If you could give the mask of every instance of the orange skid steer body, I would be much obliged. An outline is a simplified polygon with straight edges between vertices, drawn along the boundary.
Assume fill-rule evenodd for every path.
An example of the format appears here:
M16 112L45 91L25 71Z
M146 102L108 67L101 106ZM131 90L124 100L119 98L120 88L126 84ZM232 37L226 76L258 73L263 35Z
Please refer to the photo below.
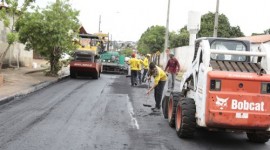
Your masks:
M164 99L162 103L164 117L167 118L170 126L175 127L177 135L181 138L188 138L193 137L197 127L201 127L213 131L246 132L248 139L253 142L262 143L268 142L270 138L270 45L262 44L256 49L251 49L250 42L245 40L210 37L205 38L200 38L195 41L193 58L191 63L183 75L180 84L180 91L171 92L169 97Z
M213 127L224 128L229 129L229 128L242 130L241 129L247 130L249 129L268 130L270 123L270 75L264 75L260 76L255 73L226 72L216 71L208 72L207 80L208 80L206 100L206 124L209 127Z

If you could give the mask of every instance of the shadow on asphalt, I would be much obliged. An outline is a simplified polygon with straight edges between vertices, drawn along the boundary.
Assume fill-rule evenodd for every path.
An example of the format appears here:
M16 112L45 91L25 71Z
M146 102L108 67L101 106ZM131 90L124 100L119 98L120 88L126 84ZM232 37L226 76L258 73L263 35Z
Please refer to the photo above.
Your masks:
M151 112L151 113L144 115L141 117L154 116L162 116L162 113L160 112Z

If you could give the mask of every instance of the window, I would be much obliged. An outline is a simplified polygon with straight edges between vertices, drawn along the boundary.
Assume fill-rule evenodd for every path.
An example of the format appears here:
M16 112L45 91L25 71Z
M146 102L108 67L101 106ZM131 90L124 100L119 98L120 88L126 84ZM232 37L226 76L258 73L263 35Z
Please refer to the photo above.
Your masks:
M75 60L82 61L88 61L92 62L93 60L92 55L86 55L78 54L75 56Z
M242 42L234 41L233 41L216 40L211 43L211 49L221 50L225 50L240 51L247 51L246 47ZM235 55L216 54L211 54L211 59L214 60L220 60L237 61L245 61L247 60L247 56Z

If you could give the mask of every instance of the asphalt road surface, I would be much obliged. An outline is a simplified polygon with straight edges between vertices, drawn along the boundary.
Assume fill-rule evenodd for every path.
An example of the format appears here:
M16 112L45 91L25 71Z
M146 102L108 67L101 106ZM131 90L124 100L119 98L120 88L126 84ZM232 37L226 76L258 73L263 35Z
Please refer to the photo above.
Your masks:
M175 129L171 128L161 114L157 113L152 113L151 109L143 106L147 99L149 104L154 105L153 95L145 96L147 85L143 85L139 87L130 87L130 79L124 76L103 74L99 80L87 79L68 79L58 83L25 97L0 106L0 149L5 150L107 150L190 150L266 150L270 149L270 142L263 144L257 144L248 142L245 134L241 133L234 133L212 132L198 129L193 139L179 139L176 134Z

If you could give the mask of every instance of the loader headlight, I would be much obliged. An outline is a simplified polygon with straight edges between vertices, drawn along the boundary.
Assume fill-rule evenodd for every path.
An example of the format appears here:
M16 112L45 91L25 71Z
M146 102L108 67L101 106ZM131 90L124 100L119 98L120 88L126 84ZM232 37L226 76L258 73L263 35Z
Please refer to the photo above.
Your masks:
M270 83L261 83L261 93L264 94L270 94Z
M210 83L210 90L215 91L220 91L221 89L221 80L211 80Z

